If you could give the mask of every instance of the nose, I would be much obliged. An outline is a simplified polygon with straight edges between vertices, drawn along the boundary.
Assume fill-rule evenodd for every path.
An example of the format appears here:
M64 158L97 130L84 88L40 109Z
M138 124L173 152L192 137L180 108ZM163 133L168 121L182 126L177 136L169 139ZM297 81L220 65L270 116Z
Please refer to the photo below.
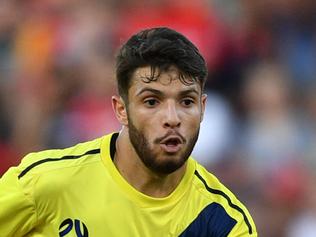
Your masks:
M166 109L162 112L164 113L164 117L163 126L166 128L175 128L180 126L181 122L179 114L179 111L175 103L174 102L170 102L166 104Z

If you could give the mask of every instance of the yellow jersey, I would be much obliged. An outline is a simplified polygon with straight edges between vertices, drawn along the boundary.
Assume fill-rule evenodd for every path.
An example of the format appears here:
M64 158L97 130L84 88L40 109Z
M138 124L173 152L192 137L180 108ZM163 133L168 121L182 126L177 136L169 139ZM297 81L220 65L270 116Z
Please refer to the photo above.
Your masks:
M0 180L0 237L18 237L22 236L37 237L177 237L230 237L257 236L256 227L249 213L243 204L222 184L191 157L187 161L186 173L176 189L168 196L164 198L153 198L138 191L122 177L113 162L117 132L89 142L81 143L70 148L50 150L29 154L24 158L19 166L10 168Z

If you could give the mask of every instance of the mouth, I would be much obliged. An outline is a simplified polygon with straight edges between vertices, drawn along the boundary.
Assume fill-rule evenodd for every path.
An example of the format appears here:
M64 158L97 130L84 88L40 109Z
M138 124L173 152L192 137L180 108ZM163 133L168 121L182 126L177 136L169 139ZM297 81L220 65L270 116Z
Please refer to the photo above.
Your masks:
M175 136L171 136L169 137L168 137L162 141L161 141L160 145L163 150L167 153L175 153L179 151L180 150L183 143L180 137Z

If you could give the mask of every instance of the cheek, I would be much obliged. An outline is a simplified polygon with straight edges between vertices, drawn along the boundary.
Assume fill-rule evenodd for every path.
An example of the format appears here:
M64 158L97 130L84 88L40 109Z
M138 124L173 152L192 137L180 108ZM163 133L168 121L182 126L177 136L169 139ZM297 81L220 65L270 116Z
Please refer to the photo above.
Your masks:
M138 132L138 133L142 134L142 135L146 140L150 142L153 136L154 132L154 128L155 128L158 126L153 123L149 118L147 118L138 112L137 116L130 116L129 118L129 122Z
M161 113L157 113L157 111L139 110L132 115L134 123L136 123L138 127L145 131L153 131L156 129L158 129L161 123L162 119Z
M187 122L185 126L183 126L183 132L184 136L186 134L188 137L195 136L195 134L199 131L200 127L200 121L199 117L195 117L197 118L194 118L188 121Z
M188 130L190 130L190 132L194 132L194 134L196 130L199 129L200 125L200 118L196 117L198 118L196 118L191 121L190 122L189 127L188 125Z
M200 126L201 118L201 111L198 109L194 109L192 110L185 113L184 112L182 118L183 118L182 122L193 127L198 127Z

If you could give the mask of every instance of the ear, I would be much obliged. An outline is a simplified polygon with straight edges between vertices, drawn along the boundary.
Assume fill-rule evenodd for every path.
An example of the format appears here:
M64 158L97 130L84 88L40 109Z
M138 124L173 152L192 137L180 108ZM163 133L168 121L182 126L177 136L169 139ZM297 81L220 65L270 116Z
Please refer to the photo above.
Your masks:
M112 107L116 116L116 117L121 124L127 126L128 124L127 113L126 106L122 98L118 96L112 96Z
M202 122L204 117L204 115L206 104L207 98L207 94L202 94L201 99L201 117L200 122Z

